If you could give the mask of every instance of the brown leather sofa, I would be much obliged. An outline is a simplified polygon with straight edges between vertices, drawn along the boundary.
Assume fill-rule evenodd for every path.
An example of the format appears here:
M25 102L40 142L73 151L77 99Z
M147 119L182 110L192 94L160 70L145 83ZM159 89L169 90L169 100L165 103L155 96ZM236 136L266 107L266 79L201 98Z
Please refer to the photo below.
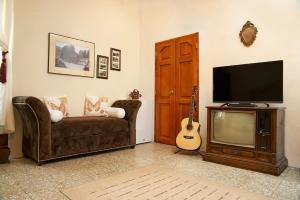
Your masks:
M30 96L18 96L13 98L13 105L20 115L22 120L23 132L23 152L25 156L35 160L38 164L42 164L46 161L66 157L83 154L119 148L128 147L134 148L136 143L136 115L142 103L138 100L119 100L113 103L112 107L117 107L124 108L126 113L125 118L123 119L108 117L67 117L58 122L51 122L49 111L43 102L37 98Z

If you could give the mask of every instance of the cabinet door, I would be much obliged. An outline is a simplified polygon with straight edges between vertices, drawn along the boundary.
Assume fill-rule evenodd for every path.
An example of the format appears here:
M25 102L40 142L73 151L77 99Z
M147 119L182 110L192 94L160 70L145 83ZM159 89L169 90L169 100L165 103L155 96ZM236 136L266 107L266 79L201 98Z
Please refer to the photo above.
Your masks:
M272 151L272 131L273 133L272 126L272 111L258 111L257 114L257 120L256 125L257 123L256 140L256 147L257 151L270 152Z

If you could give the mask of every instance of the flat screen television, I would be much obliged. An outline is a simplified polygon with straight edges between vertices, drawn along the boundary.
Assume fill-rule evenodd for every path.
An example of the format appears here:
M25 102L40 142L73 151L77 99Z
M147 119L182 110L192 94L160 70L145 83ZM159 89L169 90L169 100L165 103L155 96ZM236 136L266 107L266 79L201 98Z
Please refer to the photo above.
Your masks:
M217 67L213 68L213 101L217 103L235 103L233 102L242 103L283 103L283 63L282 59L277 61L263 62L258 63L244 64L231 66L227 66Z

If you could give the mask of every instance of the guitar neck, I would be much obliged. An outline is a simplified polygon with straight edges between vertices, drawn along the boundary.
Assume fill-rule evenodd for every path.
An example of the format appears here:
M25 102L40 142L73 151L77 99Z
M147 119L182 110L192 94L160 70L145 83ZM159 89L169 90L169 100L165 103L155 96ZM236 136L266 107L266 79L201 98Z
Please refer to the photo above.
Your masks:
M193 116L194 110L195 99L195 95L192 95L192 100L190 105L189 118L188 125L192 125Z

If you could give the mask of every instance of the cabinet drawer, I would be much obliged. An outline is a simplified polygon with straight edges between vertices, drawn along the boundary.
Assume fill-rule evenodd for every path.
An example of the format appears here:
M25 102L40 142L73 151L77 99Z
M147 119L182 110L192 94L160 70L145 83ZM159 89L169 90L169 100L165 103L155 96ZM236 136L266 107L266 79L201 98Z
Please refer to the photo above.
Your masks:
M254 152L239 150L227 148L223 148L223 153L233 155L245 157L252 158L256 157L255 156Z
M270 152L271 152L272 147L271 142L272 144L272 134L265 134L257 133L256 136L256 146L257 151Z

